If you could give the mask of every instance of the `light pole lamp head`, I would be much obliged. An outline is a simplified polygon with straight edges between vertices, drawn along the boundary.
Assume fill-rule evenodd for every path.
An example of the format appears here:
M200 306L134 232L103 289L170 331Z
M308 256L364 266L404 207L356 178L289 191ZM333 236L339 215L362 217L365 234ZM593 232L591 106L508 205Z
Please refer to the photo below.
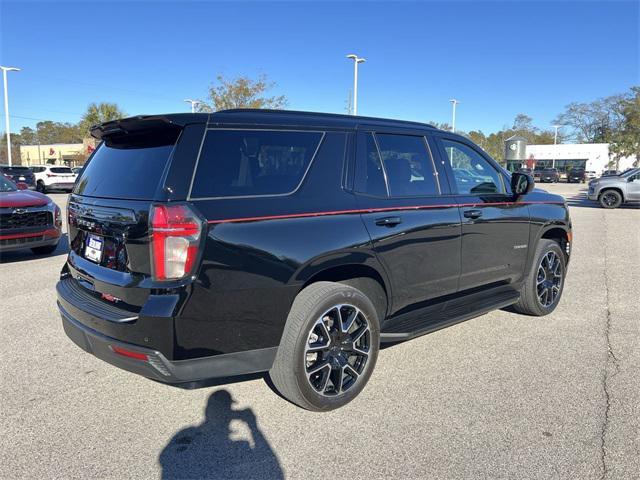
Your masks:
M10 67L0 66L0 70L1 69L4 71L20 71L20 68L14 67Z
M367 60L365 58L361 58L359 57L355 54L350 54L345 57L348 58L352 59L357 63L363 63Z

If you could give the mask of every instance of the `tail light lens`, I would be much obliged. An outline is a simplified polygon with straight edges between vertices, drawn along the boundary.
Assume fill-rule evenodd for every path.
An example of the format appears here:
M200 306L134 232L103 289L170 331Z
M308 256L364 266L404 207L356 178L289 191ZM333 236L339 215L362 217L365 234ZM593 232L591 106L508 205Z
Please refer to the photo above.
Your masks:
M57 228L61 228L62 225L61 212L60 208L56 205L55 207L54 216L54 223L56 227Z
M186 205L156 205L152 207L150 224L152 268L154 280L174 280L183 278L192 273L197 258L202 230L202 222L194 212Z

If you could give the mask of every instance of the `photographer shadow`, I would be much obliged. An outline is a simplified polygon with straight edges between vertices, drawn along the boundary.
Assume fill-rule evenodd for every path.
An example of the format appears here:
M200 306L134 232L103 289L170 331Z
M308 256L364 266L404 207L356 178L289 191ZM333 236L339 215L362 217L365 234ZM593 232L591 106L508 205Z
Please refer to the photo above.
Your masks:
M205 419L202 424L186 428L175 434L160 454L159 461L162 468L161 479L202 479L207 478L224 479L239 478L284 479L283 473L277 457L257 425L256 418L251 409L237 410L232 408L234 401L228 390L221 390L213 393L209 398L205 411ZM238 430L248 431L250 438L233 438L240 436Z

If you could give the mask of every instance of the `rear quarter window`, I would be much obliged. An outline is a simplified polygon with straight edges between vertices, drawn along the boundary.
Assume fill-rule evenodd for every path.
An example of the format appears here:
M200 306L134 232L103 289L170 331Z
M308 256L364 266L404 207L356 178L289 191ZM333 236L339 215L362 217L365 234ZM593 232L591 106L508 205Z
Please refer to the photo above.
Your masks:
M207 198L280 195L292 193L302 182L320 144L324 134L320 132L297 131L249 130L210 130L206 135L191 191L191 198Z

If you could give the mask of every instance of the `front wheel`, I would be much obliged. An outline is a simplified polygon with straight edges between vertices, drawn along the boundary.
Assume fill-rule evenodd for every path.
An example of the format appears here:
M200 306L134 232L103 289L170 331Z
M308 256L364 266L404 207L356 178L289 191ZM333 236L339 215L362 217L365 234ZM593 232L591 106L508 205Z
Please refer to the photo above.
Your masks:
M375 366L379 349L379 322L375 308L370 299L357 289L343 284L330 282L316 282L303 289L296 298L289 314L275 361L269 373L272 382L282 396L301 407L313 411L328 411L341 407L355 398L362 390L368 381Z
M533 266L521 289L519 301L514 305L514 309L520 313L536 316L542 316L550 314L557 307L563 292L566 264L565 256L559 244L553 240L541 239L538 244Z
M603 208L612 209L619 207L622 202L622 197L618 191L614 190L605 190L600 196L600 201L599 199L600 204Z

